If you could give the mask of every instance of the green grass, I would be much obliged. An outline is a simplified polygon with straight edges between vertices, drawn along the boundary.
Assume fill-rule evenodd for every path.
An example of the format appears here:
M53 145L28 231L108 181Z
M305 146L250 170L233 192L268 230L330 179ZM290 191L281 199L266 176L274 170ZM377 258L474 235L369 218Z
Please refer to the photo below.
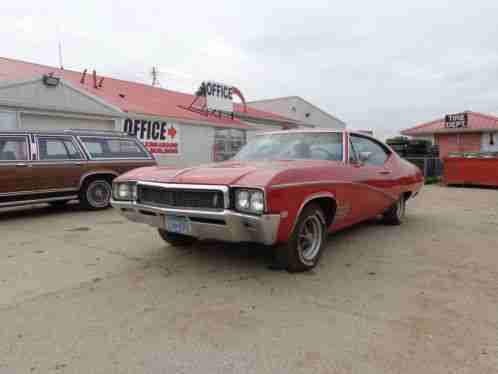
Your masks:
M440 181L440 177L432 176L434 177L427 177L425 180L425 184L434 184L439 182Z

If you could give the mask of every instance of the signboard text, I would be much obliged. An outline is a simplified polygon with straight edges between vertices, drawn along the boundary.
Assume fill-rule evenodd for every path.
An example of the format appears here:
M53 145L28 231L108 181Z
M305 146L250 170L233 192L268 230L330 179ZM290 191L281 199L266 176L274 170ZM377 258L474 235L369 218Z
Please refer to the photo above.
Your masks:
M169 122L155 120L139 119L126 118L124 122L124 132L137 137L152 154L172 154L176 155L180 153L179 146L180 130L180 126L177 124Z

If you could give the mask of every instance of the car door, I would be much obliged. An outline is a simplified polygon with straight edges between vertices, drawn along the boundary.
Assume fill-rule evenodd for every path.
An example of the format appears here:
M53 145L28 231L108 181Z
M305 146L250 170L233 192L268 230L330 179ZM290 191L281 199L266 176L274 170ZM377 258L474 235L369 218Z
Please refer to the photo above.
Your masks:
M15 197L34 190L35 184L32 178L32 174L30 166L30 146L28 134L0 134L0 205L8 200L10 201Z
M64 192L75 191L79 189L80 179L84 175L86 168L86 161L73 136L57 135L43 135L39 134L35 136L37 152L37 158L33 163L33 176L37 179L39 188L45 192Z
M354 169L353 177L355 183L358 183L362 188L362 194L356 201L360 211L356 213L365 218L378 214L386 210L395 200L393 192L393 176L391 172L390 163L392 162L390 150L379 142L370 138L355 134L350 134L349 139L350 146L349 159L349 163Z

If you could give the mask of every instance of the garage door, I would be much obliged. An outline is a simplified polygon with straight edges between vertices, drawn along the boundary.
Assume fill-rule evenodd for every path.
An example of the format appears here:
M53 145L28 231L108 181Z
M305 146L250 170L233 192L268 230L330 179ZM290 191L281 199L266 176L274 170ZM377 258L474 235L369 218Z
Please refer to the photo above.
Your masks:
M55 116L31 114L21 114L21 128L32 130L51 130L80 129L112 130L114 130L114 120L101 120Z

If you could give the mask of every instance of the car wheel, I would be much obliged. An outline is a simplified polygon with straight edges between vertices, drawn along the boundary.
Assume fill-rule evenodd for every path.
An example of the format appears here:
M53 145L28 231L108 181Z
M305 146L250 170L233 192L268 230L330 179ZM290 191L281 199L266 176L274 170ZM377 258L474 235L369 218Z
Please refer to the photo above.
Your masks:
M167 231L163 229L158 229L158 232L162 239L166 242L172 246L179 247L189 246L193 244L197 241L197 238L190 236L173 233Z
M305 207L302 212L289 239L286 243L279 245L275 248L275 254L278 261L283 268L290 272L300 272L310 270L316 266L322 253L326 241L327 233L327 227L322 209L316 204L312 203Z
M103 209L109 207L112 191L111 185L109 181L105 179L94 179L88 181L84 183L82 188L80 192L80 202L83 207L94 210Z
M403 221L405 215L406 209L406 199L402 194L399 199L383 214L383 222L390 225L400 225Z

